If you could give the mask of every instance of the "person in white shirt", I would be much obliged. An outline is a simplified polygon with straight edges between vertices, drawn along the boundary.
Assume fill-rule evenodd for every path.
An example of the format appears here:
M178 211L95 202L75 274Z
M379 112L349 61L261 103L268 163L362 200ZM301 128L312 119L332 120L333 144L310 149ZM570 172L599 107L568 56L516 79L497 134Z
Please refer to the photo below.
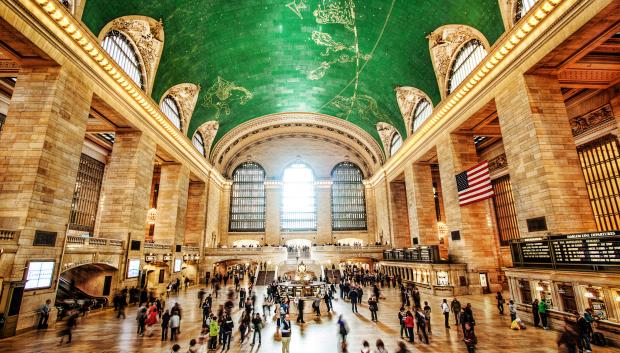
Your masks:
M177 339L177 335L180 324L180 318L177 312L175 312L172 316L170 320L170 326L171 332L170 330L171 336L171 341L176 341Z
M443 301L441 304L441 310L444 316L445 322L445 328L450 328L449 323L450 306L448 304L446 299L443 299Z

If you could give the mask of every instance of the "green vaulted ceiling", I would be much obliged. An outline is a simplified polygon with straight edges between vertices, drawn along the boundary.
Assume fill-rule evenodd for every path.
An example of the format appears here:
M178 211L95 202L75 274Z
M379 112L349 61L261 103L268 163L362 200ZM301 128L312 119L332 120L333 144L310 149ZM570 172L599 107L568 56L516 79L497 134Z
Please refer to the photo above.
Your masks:
M395 86L414 86L426 92L437 105L440 96L430 57L426 36L444 24L465 24L480 30L492 44L504 31L497 0L156 0L87 0L83 20L96 35L110 21L121 16L140 15L163 20L165 37L164 48L154 85L153 97L157 102L166 90L176 84L187 82L200 84L201 90L188 133L189 137L205 121L218 120L220 125L216 140L242 122L268 114L283 112L317 112L340 117L356 124L378 139L375 124L379 121L389 122L404 133L405 128L394 93Z

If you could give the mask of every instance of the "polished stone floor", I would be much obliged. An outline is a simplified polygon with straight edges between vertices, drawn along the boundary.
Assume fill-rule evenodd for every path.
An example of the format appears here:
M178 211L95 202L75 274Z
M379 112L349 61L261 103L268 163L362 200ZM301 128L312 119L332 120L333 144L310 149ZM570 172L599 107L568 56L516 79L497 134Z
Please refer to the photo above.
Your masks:
M56 330L51 329L46 332L33 332L0 341L0 353L13 352L170 352L171 342L161 342L159 328L153 337L140 337L136 336L135 306L127 308L127 319L117 319L112 311L91 314L80 320L71 344L58 347L57 330L65 325L61 322ZM360 306L358 315L351 312L349 303L341 300L333 302L337 315L324 314L319 321L311 320L307 314L305 326L293 325L293 334L289 350L294 353L316 352L321 353L338 352L337 322L338 314L343 314L350 328L349 343L349 352L360 352L362 340L368 340L374 349L374 341L379 338L383 339L389 352L394 352L399 337L397 316L398 298L394 289L384 289L383 294L388 298L380 303L379 323L372 323L367 305ZM558 332L531 328L523 331L513 331L509 329L509 316L499 316L493 295L479 296L463 296L458 299L464 304L469 302L473 305L478 339L478 352L526 352L530 353L557 352L555 343ZM416 339L415 345L409 345L412 352L466 352L459 330L450 316L452 329L445 329L439 307L442 298L422 295L422 300L429 300L434 311L432 316L433 332L429 346L421 343ZM183 309L182 331L177 342L181 345L181 352L187 352L190 339L198 336L201 324L201 312L197 304L197 288L193 288L167 300L167 308L178 300ZM250 346L248 341L240 346L238 330L234 331L234 343L229 352L280 352L281 344L273 339L276 324L270 321L263 331L263 341L261 346ZM593 347L595 352L608 353L617 349ZM237 321L240 313L236 307L234 317ZM258 289L260 293L265 292L263 287Z

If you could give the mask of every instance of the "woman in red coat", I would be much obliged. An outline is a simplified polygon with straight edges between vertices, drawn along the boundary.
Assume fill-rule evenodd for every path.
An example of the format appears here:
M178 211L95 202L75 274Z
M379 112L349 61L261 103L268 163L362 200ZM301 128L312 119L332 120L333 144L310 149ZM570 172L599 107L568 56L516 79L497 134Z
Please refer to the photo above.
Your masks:
M412 312L407 310L404 322L406 330L407 330L409 338L409 340L412 344L414 341L414 336L413 331L414 333L414 318Z

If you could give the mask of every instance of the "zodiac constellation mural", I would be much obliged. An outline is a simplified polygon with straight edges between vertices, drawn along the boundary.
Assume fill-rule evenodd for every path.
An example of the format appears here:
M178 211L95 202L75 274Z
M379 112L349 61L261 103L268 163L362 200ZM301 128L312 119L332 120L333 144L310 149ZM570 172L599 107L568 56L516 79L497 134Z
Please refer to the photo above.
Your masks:
M323 79L331 68L337 65L355 64L354 76L342 91L321 108L329 107L338 111L337 116L347 120L352 116L372 123L373 119L390 121L388 116L380 111L376 99L368 95L358 93L360 75L366 65L372 58L372 54L382 36L394 5L395 0L393 0L383 28L379 34L377 42L370 53L363 53L360 49L358 30L356 23L356 6L354 0L317 0L316 5L312 13L318 25L333 25L340 26L345 30L336 32L338 36L318 30L312 31L311 38L315 45L323 49L320 55L322 59L317 67L296 67L299 71L304 73L307 79L315 81ZM308 10L308 1L298 0L287 4L287 7L303 20L302 10ZM353 94L347 97L340 95L353 84Z
M225 80L219 75L213 85L207 90L202 103L202 106L212 109L216 111L214 119L217 121L223 112L226 116L230 114L230 105L234 102L239 102L240 105L243 105L253 98L253 94L247 89L241 86L236 85L235 82Z

